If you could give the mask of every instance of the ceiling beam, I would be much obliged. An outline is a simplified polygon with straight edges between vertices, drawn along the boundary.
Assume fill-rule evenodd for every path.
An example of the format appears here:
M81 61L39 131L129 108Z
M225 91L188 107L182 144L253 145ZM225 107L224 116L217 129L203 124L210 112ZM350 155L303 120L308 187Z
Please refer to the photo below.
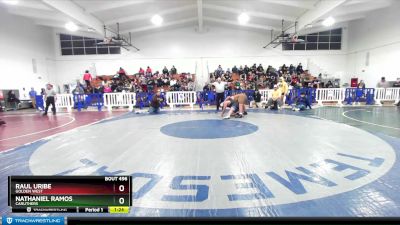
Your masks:
M35 24L41 26L51 27L56 28L61 28L65 29L65 23L63 22L57 21L41 20L35 20ZM81 30L84 31L85 29L84 27L80 26L78 26L80 31Z
M258 0L261 2L270 3L278 5L293 7L304 9L311 9L315 6L312 4L316 1L305 1L287 0Z
M155 14L153 13L148 13L146 14L141 14L125 17L123 17L111 20L105 21L105 24L108 25L112 25L118 23L123 23L141 20L149 19ZM173 8L172 8L157 12L160 16L164 16L169 14L173 14L185 11L192 9L194 9L198 6L194 5L189 5L185 6Z
M25 8L36 9L49 11L53 11L53 9L45 4L39 3L41 2L33 1L20 1L18 5L18 8Z
M40 19L54 21L64 22L64 24L70 20L71 20L69 17L59 13L53 10L52 11L36 10L29 9L25 8L14 8L8 10L9 13L15 15L32 18L35 19Z
M155 29L159 29L162 28L176 25L185 24L191 22L197 21L198 18L197 17L193 17L191 18L190 18L179 20L163 23L161 27L153 25L142 27L137 28L133 29L122 30L121 33L124 34L131 32L131 33L135 33L142 32Z
M309 10L304 14L298 18L297 22L297 30L299 31L303 29L308 25L313 23L319 19L320 18L326 15L336 8L337 7L346 2L346 0L322 0L317 3L314 9ZM295 28L291 28L293 29L290 29L289 33L293 33Z
M71 1L63 0L64 1L56 0L42 0L43 2L52 7L72 18L79 22L80 23L94 29L97 33L104 34L104 29L103 31L104 26L102 22L98 19L92 15L84 11L82 8Z
M275 14L260 12L250 11L246 11L247 14L252 17L256 17L275 20L280 20L284 19L286 21L292 21L292 22L296 21L296 18L288 16L279 15ZM203 4L203 7L207 9L219 11L223 12L239 14L243 12L243 10L236 8L229 7L216 5L212 4Z
M110 10L118 8L121 8L133 5L142 4L152 2L152 0L139 0L135 1L131 0L123 1L119 0L121 1L109 1L109 3L96 6L92 8L88 8L84 10L89 13L93 13L97 12Z
M208 21L213 22L224 24L227 24L232 25L245 27L257 29L262 30L279 30L279 28L269 26L265 26L256 24L246 23L248 24L241 25L236 21L229 20L216 18L214 17L204 17L204 20Z
M364 12L366 12L378 9L389 7L391 4L390 2L384 1L376 1L372 2L364 2L364 4L358 4L356 7L353 5L341 8L341 10L334 13L333 12L333 16L340 16L357 13Z
M365 19L366 16L365 15L361 15L357 14L359 15L350 15L339 17L335 17L335 24L338 24L347 22L361 19ZM322 19L321 21L313 25L313 27L323 27L322 23ZM325 29L326 31L326 28Z
M198 20L198 32L203 32L203 1L201 0L197 0L197 4Z

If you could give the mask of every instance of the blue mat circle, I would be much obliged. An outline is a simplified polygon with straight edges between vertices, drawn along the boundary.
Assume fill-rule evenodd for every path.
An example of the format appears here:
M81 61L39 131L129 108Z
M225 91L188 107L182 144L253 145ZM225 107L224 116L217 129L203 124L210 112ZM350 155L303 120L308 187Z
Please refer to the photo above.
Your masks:
M194 120L179 122L168 124L160 128L161 132L166 135L180 138L193 139L209 139L228 138L237 137L250 134L255 132L258 130L258 126L250 123L234 120L213 120L207 119L205 120Z

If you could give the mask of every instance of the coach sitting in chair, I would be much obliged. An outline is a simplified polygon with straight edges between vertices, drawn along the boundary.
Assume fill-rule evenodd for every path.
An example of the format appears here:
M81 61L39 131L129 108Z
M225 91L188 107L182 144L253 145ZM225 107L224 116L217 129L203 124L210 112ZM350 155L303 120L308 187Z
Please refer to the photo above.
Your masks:
M274 85L274 91L272 93L272 97L268 99L267 103L265 107L266 109L269 108L272 110L277 110L281 105L282 107L282 101L281 95L282 95L280 90L277 85Z

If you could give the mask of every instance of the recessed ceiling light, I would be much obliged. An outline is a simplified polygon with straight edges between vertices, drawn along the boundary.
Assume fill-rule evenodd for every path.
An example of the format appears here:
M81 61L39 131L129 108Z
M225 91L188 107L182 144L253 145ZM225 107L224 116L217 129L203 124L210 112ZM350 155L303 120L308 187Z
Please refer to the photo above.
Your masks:
M78 30L80 28L73 22L69 22L65 24L65 28L70 31L74 32Z
M250 18L246 13L242 13L238 16L238 20L241 25L243 25L247 23L250 19Z
M314 26L312 24L309 24L305 25L305 28L312 28Z
M325 19L322 23L322 25L327 26L331 26L335 23L335 19L333 17L329 17Z
M160 16L156 14L157 15L154 15L151 19L151 21L154 25L159 26L163 23L163 18Z
M19 0L2 0L3 2L3 3L11 5L17 5L19 2Z

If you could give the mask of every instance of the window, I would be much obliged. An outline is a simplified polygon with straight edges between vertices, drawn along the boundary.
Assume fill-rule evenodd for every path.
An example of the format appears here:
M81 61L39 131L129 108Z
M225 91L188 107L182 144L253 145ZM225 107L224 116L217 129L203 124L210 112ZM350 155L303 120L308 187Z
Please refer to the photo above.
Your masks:
M60 39L61 55L65 56L66 55L85 55L108 54L121 54L121 48L114 46L96 46L96 43L102 42L104 40L87 37L70 35L66 34L60 34Z
M338 28L333 30L323 31L317 33L313 33L297 37L302 40L303 40L307 41L304 43L295 43L297 44L288 43L282 44L282 50L284 51L307 50L341 50L342 32L342 28Z

